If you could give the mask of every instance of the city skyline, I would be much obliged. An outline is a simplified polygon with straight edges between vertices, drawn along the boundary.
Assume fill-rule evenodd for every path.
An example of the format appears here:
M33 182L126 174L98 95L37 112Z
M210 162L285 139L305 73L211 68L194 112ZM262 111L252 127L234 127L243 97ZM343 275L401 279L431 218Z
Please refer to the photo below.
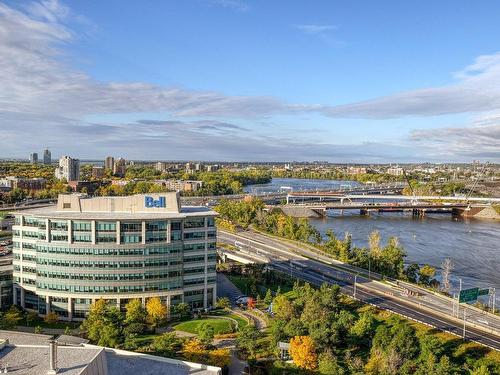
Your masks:
M0 43L1 54L9 57L0 64L2 96L0 118L3 144L1 157L26 158L29 152L47 146L54 156L69 154L82 159L100 159L112 153L128 159L167 160L232 160L236 161L321 160L343 163L406 162L469 162L476 159L500 162L500 116L500 54L497 46L499 5L491 0L478 5L452 2L413 5L390 1L376 5L366 1L355 6L318 2L313 9L304 2L278 3L208 0L182 2L120 3L120 14L115 12L118 2L0 2L0 21L4 30Z

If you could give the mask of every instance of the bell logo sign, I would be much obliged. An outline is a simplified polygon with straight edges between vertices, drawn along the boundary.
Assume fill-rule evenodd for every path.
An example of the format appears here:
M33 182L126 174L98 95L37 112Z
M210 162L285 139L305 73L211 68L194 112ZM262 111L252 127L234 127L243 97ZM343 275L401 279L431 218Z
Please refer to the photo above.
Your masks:
M166 201L165 197L159 197L158 199L154 199L154 198L149 196L145 196L145 207L148 208L165 208L166 206Z

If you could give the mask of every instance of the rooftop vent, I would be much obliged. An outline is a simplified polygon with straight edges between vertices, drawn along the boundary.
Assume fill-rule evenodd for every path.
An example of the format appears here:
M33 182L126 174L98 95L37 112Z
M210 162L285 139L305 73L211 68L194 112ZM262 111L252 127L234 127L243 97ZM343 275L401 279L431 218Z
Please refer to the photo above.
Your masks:
M47 373L47 375L53 375L57 374L58 369L57 368L57 342L53 339L49 341L49 369Z

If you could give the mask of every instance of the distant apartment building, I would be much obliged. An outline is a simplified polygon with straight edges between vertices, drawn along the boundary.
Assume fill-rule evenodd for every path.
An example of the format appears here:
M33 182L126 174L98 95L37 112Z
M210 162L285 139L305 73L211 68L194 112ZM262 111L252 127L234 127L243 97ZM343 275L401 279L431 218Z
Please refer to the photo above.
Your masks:
M108 169L113 171L114 167L114 158L115 157L109 156L105 158L104 165L105 169Z
M196 191L200 189L203 185L203 181L191 180L177 180L172 179L168 180L156 180L155 183L156 184L166 188L166 189L174 191L186 191L184 192L192 191Z
M104 167L94 166L92 168L92 175L91 173L92 178L96 179L100 179L104 177L105 175L105 171Z
M209 172L215 172L219 169L219 165L207 165L206 167L206 171Z
M121 158L120 158L115 161L113 169L113 173L115 176L124 177L126 172L126 163L125 159Z
M80 165L78 159L74 159L68 156L64 156L59 159L59 165L57 169L56 167L55 174L56 179L65 179L68 181L78 181L80 176Z
M95 181L70 181L69 180L68 185L72 190L74 192L79 192L89 194L94 194L97 189L100 185L100 183Z
M185 164L185 169L187 173L189 173L193 171L194 169L194 164L190 162L189 162Z
M157 171L164 172L167 168L167 163L163 162L157 162L155 166L155 168Z
M347 173L350 174L354 175L365 174L367 173L367 169L364 167L350 167L347 169Z
M38 153L34 152L36 153L31 153L29 157L30 163L34 164L37 163L38 163Z
M5 187L12 189L16 189L17 188L27 190L40 190L46 188L46 179L42 178L24 178L12 176L8 176L0 180L0 186Z
M43 159L43 164L48 165L50 165L52 161L51 158L51 152L47 149L44 150Z
M387 174L389 174L395 176L402 176L404 172L402 167L391 167L387 169Z

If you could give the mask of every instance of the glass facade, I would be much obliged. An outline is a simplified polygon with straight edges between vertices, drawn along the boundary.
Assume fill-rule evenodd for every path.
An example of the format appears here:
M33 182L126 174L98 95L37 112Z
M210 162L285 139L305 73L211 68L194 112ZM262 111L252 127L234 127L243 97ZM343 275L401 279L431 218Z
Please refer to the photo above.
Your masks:
M115 299L119 305L132 298L146 298L157 295L171 304L185 301L195 308L211 306L213 302L215 285L216 237L213 217L200 216L174 220L167 219L145 220L91 220L55 219L18 214L15 219L13 244L14 250L14 300L24 307L46 314L49 310L68 320L84 318L92 301L98 298Z

